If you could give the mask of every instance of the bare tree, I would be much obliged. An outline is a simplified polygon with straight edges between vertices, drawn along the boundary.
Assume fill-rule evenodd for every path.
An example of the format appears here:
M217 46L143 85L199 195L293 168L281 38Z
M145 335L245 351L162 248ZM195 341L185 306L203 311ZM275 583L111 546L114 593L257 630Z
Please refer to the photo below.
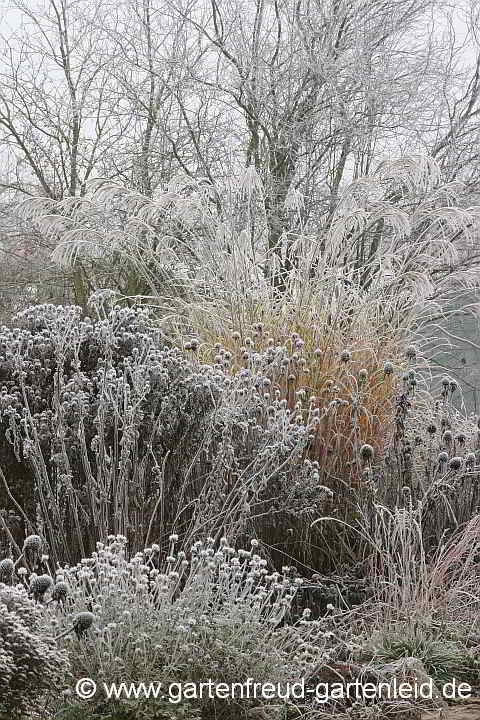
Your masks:
M265 189L265 210L268 249L273 259L272 280L281 292L285 289L285 276L293 267L295 259L289 250L280 257L285 238L305 229L309 220L326 229L331 223L341 183L369 172L389 148L398 149L402 140L412 136L411 127L420 121L426 122L424 96L440 71L442 55L435 51L430 31L418 42L419 29L428 30L428 11L441 5L424 1L402 2L365 2L358 0L324 2L281 0L258 0L246 7L240 2L221 3L211 0L208 11L201 5L190 1L170 8L172 14L176 12L209 47L211 70L207 75L202 67L188 65L194 85L211 88L232 124L231 147L257 169ZM297 190L305 199L301 213L291 214L289 198ZM257 222L256 228L263 235L263 226Z
M28 194L40 193L55 199L84 194L87 183L93 171L101 171L107 153L126 130L130 121L115 111L117 98L110 74L110 57L103 37L97 28L101 26L102 6L80 4L67 0L41 0L38 6L18 0L13 4L21 14L22 28L2 38L4 60L0 75L0 143L9 156L11 173L2 179L3 186Z
M342 193L350 181L375 173L392 153L421 152L436 158L447 179L467 179L467 191L476 185L476 151L471 149L478 109L478 61L460 71L455 58L459 47L446 6L438 0L256 0L252 2L210 0L208 4L194 0L127 0L107 9L93 3L86 6L71 0L41 0L41 14L21 0L14 0L30 26L8 38L9 62L0 78L2 145L10 154L12 172L4 187L57 199L85 195L89 180L98 176L118 180L149 198L168 189L170 180L191 183L191 193L208 184L208 227L223 227L227 255L242 243L256 259L262 258L263 272L280 296L288 288L288 274L300 270L302 237L315 236L320 254L325 251ZM353 233L346 238L356 246L356 269L369 265L362 276L365 283L371 282L372 260L389 236L388 224L381 218L368 224L359 238ZM88 289L107 277L75 251L72 269L75 301L83 303ZM401 183L378 200L407 213L426 199L420 195L414 202ZM121 290L130 293L152 290L152 281L135 283L133 274ZM176 225L175 240L194 253L190 228L182 232ZM149 232L137 226L133 245L149 247ZM446 35L436 38L431 19L446 18ZM232 192L236 177L247 167L242 182L250 185L246 192ZM473 0L467 25L475 42L475 5ZM216 242L208 231L202 238L205 245Z

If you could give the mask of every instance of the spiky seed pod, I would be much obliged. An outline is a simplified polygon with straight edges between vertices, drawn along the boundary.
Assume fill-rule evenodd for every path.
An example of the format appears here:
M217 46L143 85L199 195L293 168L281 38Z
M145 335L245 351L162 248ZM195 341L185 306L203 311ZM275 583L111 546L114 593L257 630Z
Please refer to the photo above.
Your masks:
M475 454L476 453L470 452L465 456L465 464L470 470L474 467L476 459Z
M458 385L456 381L455 380L451 380L449 384L449 388L451 393L455 392L455 391L458 387Z
M79 639L84 635L92 625L94 621L94 616L92 612L84 611L86 612L81 612L76 615L73 622L73 628L76 634Z
M24 540L23 551L35 551L39 553L42 547L42 539L37 535L30 535Z
M351 358L351 354L350 351L346 350L345 350L341 352L340 358L343 363L345 363L349 362Z
M432 423L427 426L427 432L431 435L433 436L436 433L437 429L436 425Z
M457 456L450 459L449 464L449 468L455 472L461 469L463 463L463 459L461 457Z
M52 599L58 602L62 602L66 599L68 592L68 585L62 581L58 581L54 586L52 592Z
M409 360L413 360L416 358L417 352L417 351L414 345L409 345L406 349L406 356Z
M456 439L458 443L462 446L465 444L466 440L466 435L463 433L459 433L456 435Z
M445 376L445 377L442 378L442 385L444 388L448 388L450 383L450 382L449 378Z
M25 539L23 547L23 552L27 563L33 570L40 559L42 551L42 547L43 543L41 538L37 535L30 535Z
M9 558L4 558L0 563L0 580L10 580L13 575L14 569L14 564L13 560Z
M394 366L392 362L388 361L384 363L384 375L389 375L393 374L394 370Z
M360 449L360 454L363 460L368 461L372 459L374 455L374 451L373 447L369 444L364 444Z
M440 465L441 465L447 462L449 458L448 453L444 451L443 451L439 453L438 457L438 461Z
M45 593L49 590L53 583L52 578L48 575L44 574L44 575L33 577L30 583L30 590L32 593L35 600L42 600Z
M453 438L452 432L450 430L446 430L443 434L443 435L442 439L444 443L449 444L452 442Z
M366 369L362 368L359 372L359 379L361 382L365 382L367 380L368 376L368 372Z

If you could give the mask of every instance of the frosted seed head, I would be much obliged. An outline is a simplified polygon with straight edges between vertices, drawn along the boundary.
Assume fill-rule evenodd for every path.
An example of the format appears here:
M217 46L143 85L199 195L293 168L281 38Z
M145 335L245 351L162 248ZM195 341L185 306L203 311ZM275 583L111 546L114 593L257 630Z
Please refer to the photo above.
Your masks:
M360 449L360 454L363 460L370 460L372 459L374 455L374 451L373 447L369 444L364 444Z

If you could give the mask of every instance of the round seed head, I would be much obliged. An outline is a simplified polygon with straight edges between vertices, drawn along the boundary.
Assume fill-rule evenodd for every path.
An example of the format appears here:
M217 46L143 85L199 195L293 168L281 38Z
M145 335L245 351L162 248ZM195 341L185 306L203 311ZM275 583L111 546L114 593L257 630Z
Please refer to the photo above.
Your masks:
M351 358L351 354L350 351L346 350L343 350L340 356L341 361L345 363L349 362Z
M461 469L463 462L462 458L458 456L451 458L450 462L449 463L449 468L454 471L457 471Z
M4 558L0 563L0 578L10 578L13 574L14 569L14 565L13 560L9 558Z
M417 351L414 345L409 345L406 350L406 355L408 359L412 360L416 358Z
M363 460L370 460L372 459L374 455L374 451L373 447L369 444L364 444L360 449L360 454Z
M474 467L476 459L475 454L476 453L470 452L465 456L465 465L470 468Z
M438 458L438 462L441 464L443 464L447 462L449 458L448 453L444 451L443 451L439 453Z
M452 442L453 438L452 432L450 430L446 430L443 434L443 442L447 443L445 444L449 444Z
M92 625L94 621L94 616L92 612L84 611L86 612L81 612L76 615L73 622L73 627L78 637L85 633Z
M394 366L392 362L388 361L384 363L384 373L385 375L389 375L393 374L394 370Z
M29 551L40 552L42 545L42 539L37 535L30 535L25 539L23 547L24 551Z
M42 597L49 589L53 583L52 578L48 575L44 574L33 578L30 583L30 589L35 597Z
M68 593L68 585L62 581L58 581L54 586L52 592L52 598L56 601L63 601L66 597Z

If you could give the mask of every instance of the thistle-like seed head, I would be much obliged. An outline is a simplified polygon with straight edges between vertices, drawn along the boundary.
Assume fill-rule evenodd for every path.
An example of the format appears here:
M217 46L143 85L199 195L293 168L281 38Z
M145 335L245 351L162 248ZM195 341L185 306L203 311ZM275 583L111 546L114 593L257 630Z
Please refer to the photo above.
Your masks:
M29 551L40 552L43 543L41 538L37 535L30 535L25 539L23 547L24 551Z
M454 471L457 471L461 469L463 463L463 459L461 457L457 456L450 459L449 464L449 468Z
M9 558L4 558L0 563L0 578L11 578L13 574L14 568L14 564L13 560Z
M373 447L369 444L364 444L360 449L360 454L363 460L370 460L372 459L374 455L374 451Z
M49 589L52 586L53 582L52 578L48 575L45 574L43 575L33 577L30 583L30 589L33 594L35 598L42 598L43 596Z
M385 375L389 375L393 374L394 370L394 366L392 362L388 361L384 363L384 373Z
M74 619L73 623L73 627L78 637L86 633L86 632L92 625L95 619L93 613L86 611L77 614Z
M55 582L52 592L52 598L56 601L63 601L66 597L68 593L68 584L62 581Z

